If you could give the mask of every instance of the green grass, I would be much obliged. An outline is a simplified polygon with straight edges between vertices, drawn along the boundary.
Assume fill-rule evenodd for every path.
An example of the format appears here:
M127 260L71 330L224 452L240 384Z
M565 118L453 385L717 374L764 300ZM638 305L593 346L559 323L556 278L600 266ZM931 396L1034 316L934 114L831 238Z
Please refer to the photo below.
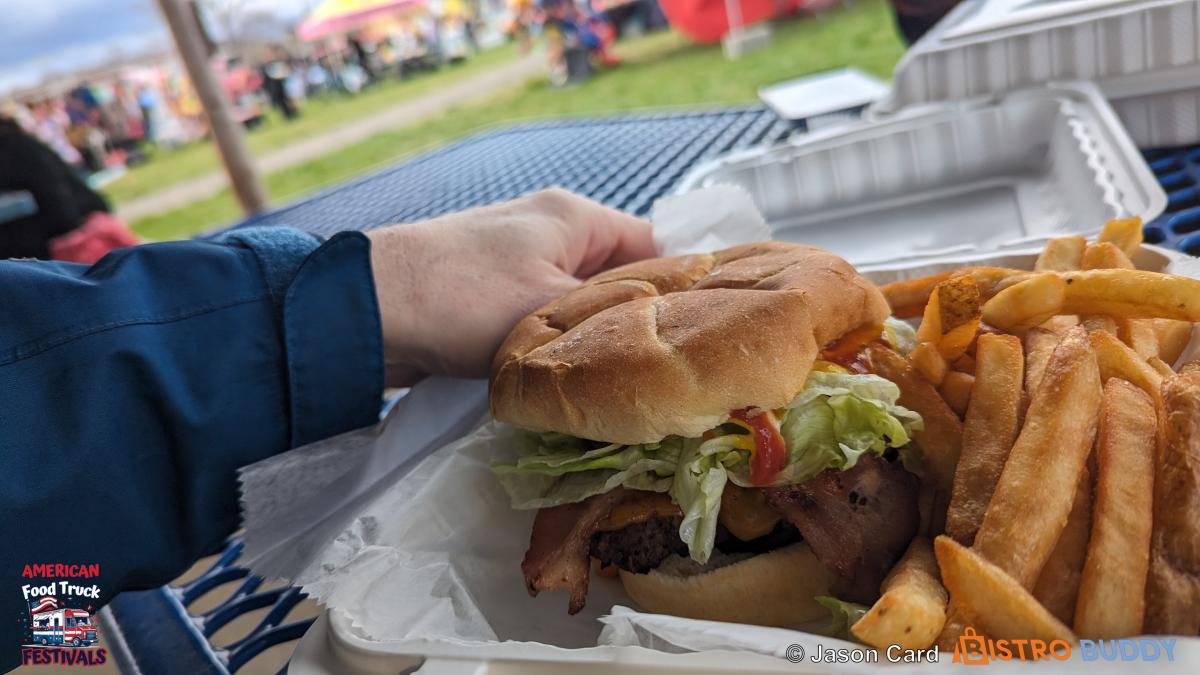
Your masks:
M395 161L415 152L453 140L493 124L546 117L601 114L640 109L679 106L721 105L754 102L760 86L849 64L887 78L904 49L895 32L887 4L881 0L861 0L853 6L813 18L802 18L775 25L772 46L732 62L724 59L719 46L697 46L676 33L661 33L625 42L618 47L625 63L580 85L556 90L541 80L519 86L483 101L461 106L423 122L377 135L324 157L269 175L265 180L274 203L285 203L315 189ZM132 224L141 235L154 239L185 237L235 220L240 215L229 190L175 211L141 219Z
M303 105L300 117L288 124L273 108L268 110L264 125L247 133L247 141L252 153L263 153L389 107L403 100L417 97L516 58L516 50L508 46L479 54L465 63L446 67L436 72L416 74L403 80L386 79L354 96L331 95L310 100ZM149 161L131 169L124 176L105 187L104 192L115 202L126 201L190 178L222 170L215 146L207 141L200 141L172 150L149 150Z

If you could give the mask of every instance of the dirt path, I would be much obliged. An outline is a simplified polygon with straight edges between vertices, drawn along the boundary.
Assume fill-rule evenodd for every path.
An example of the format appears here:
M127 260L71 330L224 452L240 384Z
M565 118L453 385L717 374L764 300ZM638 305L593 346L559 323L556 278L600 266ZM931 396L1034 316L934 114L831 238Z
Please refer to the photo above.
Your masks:
M432 116L449 108L523 83L543 73L543 59L537 55L530 55L415 98L402 101L393 106L322 133L263 154L257 158L259 169L265 175L317 158L366 139L382 131L408 125ZM117 205L117 214L127 221L181 207L217 193L227 185L224 172L214 172L184 181L163 189Z

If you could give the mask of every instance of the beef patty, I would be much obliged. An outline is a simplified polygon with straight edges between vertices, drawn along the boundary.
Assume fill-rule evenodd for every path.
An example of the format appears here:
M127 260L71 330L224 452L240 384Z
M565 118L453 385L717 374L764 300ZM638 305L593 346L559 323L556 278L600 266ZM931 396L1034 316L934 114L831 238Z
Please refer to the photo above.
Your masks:
M605 566L614 565L623 570L636 573L645 573L656 568L671 555L688 556L688 548L678 535L679 519L675 518L654 517L642 522L632 524L618 530L595 533L591 541L589 554ZM740 540L722 526L718 524L715 539L716 548L724 553L762 553L789 545L800 540L799 531L787 521L780 521L772 532L750 541Z

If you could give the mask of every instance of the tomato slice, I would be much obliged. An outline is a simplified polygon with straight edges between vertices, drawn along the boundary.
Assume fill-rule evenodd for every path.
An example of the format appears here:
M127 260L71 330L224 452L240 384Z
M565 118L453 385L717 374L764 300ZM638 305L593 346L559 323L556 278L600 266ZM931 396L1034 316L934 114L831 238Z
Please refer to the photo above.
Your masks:
M787 458L786 446L778 428L778 423L772 413L755 409L755 414L751 415L751 408L731 411L731 417L741 422L749 428L754 439L755 449L751 452L750 467L750 483L760 486L770 484L778 474L786 466Z

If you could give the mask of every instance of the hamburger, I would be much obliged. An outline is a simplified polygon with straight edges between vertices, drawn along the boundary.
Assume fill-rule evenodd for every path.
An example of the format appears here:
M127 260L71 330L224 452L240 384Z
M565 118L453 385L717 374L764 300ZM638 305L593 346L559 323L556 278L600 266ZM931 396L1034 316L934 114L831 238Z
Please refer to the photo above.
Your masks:
M707 619L789 627L827 614L818 597L869 604L878 595L880 582L918 531L918 478L905 467L914 465L910 437L922 424L919 415L898 405L899 387L871 372L864 348L880 342L902 350L912 330L892 320L885 297L846 261L819 248L769 241L730 248L715 253L646 260L601 273L520 321L493 360L488 398L494 419L514 426L509 457L493 467L517 509L537 509L522 570L528 591L567 590L570 614L584 608L591 570L618 575L632 601L646 611Z

